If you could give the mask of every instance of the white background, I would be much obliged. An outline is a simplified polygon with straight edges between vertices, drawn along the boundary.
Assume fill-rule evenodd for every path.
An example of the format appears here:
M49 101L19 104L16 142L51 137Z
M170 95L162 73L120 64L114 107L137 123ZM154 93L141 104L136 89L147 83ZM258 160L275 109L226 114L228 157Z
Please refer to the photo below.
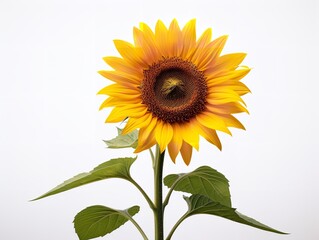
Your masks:
M153 221L151 212L137 190L125 181L110 180L93 184L35 202L28 201L78 173L89 170L114 156L134 156L130 150L124 152L106 149L102 140L115 137L115 125L103 123L109 111L98 112L98 107L104 98L96 95L97 90L110 83L97 74L97 70L108 68L100 58L109 55L117 55L112 40L121 39L132 41L132 27L143 21L154 27L157 19L162 19L167 25L175 17L182 26L192 18L197 18L198 35L208 27L212 27L214 38L229 33L229 39L224 52L248 52L244 64L254 68L244 80L253 93L244 97L251 114L238 116L248 131L233 130L233 137L220 134L223 145L222 152L202 140L200 152L195 152L190 166L186 168L180 157L175 165L166 157L165 174L191 171L201 165L210 165L226 175L230 181L233 205L241 212L282 231L290 232L290 235L278 235L228 221L217 217L200 215L186 220L175 233L173 239L192 240L196 239L241 240L319 240L319 206L318 173L319 169L318 122L318 43L319 15L318 0L262 1L247 0L241 1L142 1L72 0L66 1L54 0L0 0L0 157L1 163L0 186L0 240L66 240L77 239L72 222L75 214L89 205L103 204L120 210L137 204L142 207L136 219L152 239ZM148 154L142 152L132 170L132 174L149 193L152 188L152 170ZM174 193L167 211L165 227L167 231L187 208L181 193ZM130 222L106 237L104 239L142 239Z

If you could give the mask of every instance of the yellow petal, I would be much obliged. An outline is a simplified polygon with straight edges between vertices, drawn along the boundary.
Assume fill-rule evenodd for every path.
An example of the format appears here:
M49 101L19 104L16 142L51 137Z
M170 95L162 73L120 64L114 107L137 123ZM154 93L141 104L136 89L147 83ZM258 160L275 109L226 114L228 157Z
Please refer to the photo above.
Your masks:
M225 98L207 99L207 102L213 105L216 105L228 103L234 103L239 101L236 99L232 97L234 96L230 96ZM240 102L244 104L246 106L245 102L241 99L241 101Z
M120 107L121 109L127 117L131 117L136 118L140 117L146 114L147 110L147 107L143 104L128 104Z
M199 123L198 124L198 131L200 135L204 137L207 141L213 144L221 150L222 150L222 146L218 136L216 132L216 130L211 129L204 126Z
M147 68L147 61L146 63L143 59L143 53L141 49L140 48L136 48L131 44L125 41L121 40L114 40L114 43L116 48L122 57L127 61L131 63L133 67L138 68Z
M248 110L240 103L236 102L232 102L228 103L215 105L210 104L206 104L207 109L211 112L219 114L228 114L245 112L249 114Z
M209 75L206 71L205 73L207 76L207 83L208 87L216 86L217 85L221 85L231 81L232 82L237 82L247 75L250 71L252 69L247 68L243 68L239 70L230 71L226 71L222 73L221 72L217 72L210 74Z
M225 123L228 127L234 127L239 129L246 130L245 128L240 121L233 116L231 115L219 115L219 116Z
M158 60L160 57L159 51L157 47L157 44L155 38L155 34L150 28L147 24L143 23L140 23L140 30L143 32L144 38L147 44L150 46L151 50L150 49L152 56L153 54L153 61Z
M168 151L171 158L174 163L175 163L176 158L181 148L183 140L182 139L182 134L180 129L179 124L175 124L171 127L173 127L173 136L171 141L168 145Z
M145 23L141 22L139 26L139 29L149 38L154 40L155 39L155 35L154 33L149 26Z
M183 143L180 151L183 159L186 165L190 165L189 164L191 160L192 154L192 146L187 143L184 141Z
M241 97L234 91L230 89L226 89L224 88L221 92L221 90L217 92L217 90L214 91L214 88L210 88L207 97L207 102L213 105L228 103L233 102L240 102L244 104L245 106L245 103Z
M124 120L125 120L126 116L123 113L120 108L116 107L114 108L113 108L111 112L107 118L105 122L108 123L113 123L120 122Z
M225 94L225 97L228 93L229 94L236 96L239 96L236 91L235 91L230 88L220 85L219 86L209 87L208 90L208 96L213 98L217 96L216 94Z
M100 106L99 110L101 110L107 107L110 107L115 105L111 103L114 99L113 97L110 97L106 99Z
M155 129L155 137L160 149L160 152L163 152L166 148L168 144L171 140L173 135L173 130L172 126L168 123L164 123L163 121L159 120L158 119Z
M119 98L109 97L102 103L99 109L100 110L101 110L107 107L117 106L121 106L126 105L128 104L127 100ZM130 105L131 104L141 104L141 99L137 98L133 98L129 100Z
M168 42L167 37L168 31L166 27L162 21L160 20L158 20L156 24L155 31L155 39L158 46L159 51L162 57L168 57L169 53L168 48Z
M168 56L173 57L180 56L181 52L183 48L182 35L182 33L179 27L178 23L176 19L174 19L171 23L169 27L168 34L168 43L170 48L169 51L170 55Z
M138 141L138 145L135 150L134 153L138 153L147 149L149 149L155 145L156 144L156 140L154 134L152 133L150 133L145 141L143 143L139 138Z
M119 71L127 74L131 76L128 78L138 79L142 79L143 77L143 72L140 70L142 69L134 68L127 62L124 59L116 57L104 57L103 60L110 66L114 69L114 70Z
M147 141L149 135L153 132L157 122L157 118L153 117L150 122L147 126L141 129L140 128L139 137L139 141L143 142L142 143L146 142L146 139ZM155 138L155 134L153 134L154 136Z
M141 94L140 91L140 89L136 87L137 88L130 88L122 86L118 84L114 84L110 85L107 85L109 86L105 87L98 92L98 94L102 94L107 95L114 97L121 97L125 99L132 99L136 97L139 98Z
M198 66L199 62L199 56L200 56L205 53L207 56L207 50L206 48L207 46L210 42L212 34L212 32L211 28L209 28L205 30L205 31L202 35L198 40L196 44L196 46L192 54L190 55L189 56L192 62L197 66Z
M140 29L134 27L133 32L134 39L135 45L141 49L143 53L143 59L150 65L157 60L158 60L158 54L156 46L154 40L153 32L150 31L151 33L141 31ZM147 30L146 26L144 24L144 30Z
M143 128L142 128L139 130L138 145L134 152L135 153L137 153L150 148L156 144L156 141L153 129L154 129L155 126L157 121L157 118L152 118L150 124Z
M97 72L104 77L109 79L115 82L124 86L130 87L137 86L141 83L142 78L138 78L138 76L129 76L120 72L116 71L111 71L101 70Z
M235 92L240 96L244 95L251 92L250 90L244 83L240 82L234 82L228 81L230 82L226 82L222 85L219 85L213 88L220 89L227 89L227 88Z
M196 65L200 71L205 71L209 65L213 65L215 61L219 56L222 50L223 49L228 37L227 34L216 39L207 45L207 47L203 50L198 53L200 53L197 58L196 61Z
M125 104L127 105L119 106L115 107L111 112L107 119L106 118L106 122L113 122L111 123L123 121L125 119L131 117L135 118L139 118L146 114L147 110L147 108L142 104Z
M183 124L180 125L183 140L189 144L197 150L199 150L199 135L197 131L196 132L197 127L196 126L197 122L196 119L193 119L188 122L189 123Z
M246 56L248 54L244 53L231 53L233 54L228 54L221 56L218 58L216 60L213 65L209 67L206 71L206 74L209 74L219 72L234 70L239 66Z
M168 144L171 140L173 135L173 129L170 123L164 123L162 131L162 143L163 144L159 144L161 152L163 152L166 148ZM161 146L162 145L162 148Z
M177 146L175 142L171 141L168 145L168 152L171 159L174 163L176 162L176 158L179 152L178 146Z
M231 135L231 134L224 121L215 114L208 112L204 112L197 115L196 118L199 123L208 128L221 131Z
M136 129L145 127L146 126L151 122L152 116L151 114L146 114L138 118L129 118L129 119L122 132L122 134L127 134Z
M189 53L196 45L196 19L192 19L186 24L182 30L183 40L183 50L181 54L182 58L186 58Z
M213 29L209 28L204 31L204 32L198 40L196 46L197 49L203 49L210 43L212 35L212 30Z

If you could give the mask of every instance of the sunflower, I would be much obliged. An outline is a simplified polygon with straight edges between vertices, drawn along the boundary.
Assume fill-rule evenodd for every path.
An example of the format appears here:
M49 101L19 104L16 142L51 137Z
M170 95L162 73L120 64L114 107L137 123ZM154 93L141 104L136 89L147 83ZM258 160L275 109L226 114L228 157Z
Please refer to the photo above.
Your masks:
M157 21L154 32L146 23L140 23L139 28L133 27L134 44L120 40L114 40L115 46L121 57L103 57L104 61L115 70L107 71L103 70L98 72L104 77L114 82L99 91L99 94L109 95L99 108L114 107L105 122L113 123L128 119L122 133L126 134L139 128L138 145L135 151L137 153L147 149L157 144L162 153L166 148L174 163L179 152L187 166L190 162L193 148L198 150L200 135L221 150L222 146L218 136L216 130L230 134L229 127L244 129L244 127L232 114L243 112L248 112L241 96L249 92L247 86L240 81L250 70L247 66L239 66L245 57L246 53L236 53L220 55L228 36L223 36L211 41L212 31L209 27L197 40L196 35L196 19L190 20L181 30L175 18L167 28L161 20Z

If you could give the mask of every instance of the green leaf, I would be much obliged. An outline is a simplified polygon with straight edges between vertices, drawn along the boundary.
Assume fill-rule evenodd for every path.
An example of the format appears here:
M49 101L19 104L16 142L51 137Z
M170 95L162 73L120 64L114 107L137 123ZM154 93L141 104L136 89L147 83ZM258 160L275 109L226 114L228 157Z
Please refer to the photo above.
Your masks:
M125 135L122 135L122 129L118 128L117 127L118 132L118 136L110 140L102 140L107 144L108 148L131 148L129 147L136 148L137 146L138 134L138 130L135 130Z
M110 233L118 228L128 221L134 215L139 212L139 206L134 206L128 209L124 210L117 210L109 208L104 206L97 205L95 206L91 206L83 210L76 215L74 219L74 227L77 234L80 240L86 240L94 238L99 237L105 236L106 234Z
M224 175L213 169L207 166L203 166L198 168L192 172L185 174L173 174L169 175L164 178L164 183L167 187L172 188L176 191L180 191L189 193L194 194L200 194L208 197L209 198L226 206L231 207L231 201L228 181Z
M193 215L200 214L206 214L213 215L221 217L243 224L267 231L282 234L288 234L272 228L259 222L254 219L237 212L235 208L232 208L225 206L213 201L205 196L199 195L193 195L190 197L184 197L188 205L188 211L185 218Z
M112 178L121 178L126 180L131 181L130 170L131 166L137 158L115 158L117 159L112 159L99 165L91 171L79 174L67 180L61 184L54 188L48 192L33 200L36 200L69 190L86 184L102 180Z

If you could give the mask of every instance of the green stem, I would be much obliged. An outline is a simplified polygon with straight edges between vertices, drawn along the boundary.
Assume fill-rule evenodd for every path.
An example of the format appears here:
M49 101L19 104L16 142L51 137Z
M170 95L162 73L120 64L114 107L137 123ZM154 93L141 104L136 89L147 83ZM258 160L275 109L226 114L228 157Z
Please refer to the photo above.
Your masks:
M185 213L176 223L171 230L166 239L166 240L170 240L172 236L177 228L181 223L181 222L187 218L188 217L188 213Z
M135 226L141 234L144 240L148 240L147 236L146 235L142 229L136 221L128 214L126 216Z
M161 153L160 152L158 145L157 144L156 151L155 161L154 168L154 187L155 207L154 211L155 233L155 240L164 240L163 211L163 202L162 183L163 167L165 151Z

